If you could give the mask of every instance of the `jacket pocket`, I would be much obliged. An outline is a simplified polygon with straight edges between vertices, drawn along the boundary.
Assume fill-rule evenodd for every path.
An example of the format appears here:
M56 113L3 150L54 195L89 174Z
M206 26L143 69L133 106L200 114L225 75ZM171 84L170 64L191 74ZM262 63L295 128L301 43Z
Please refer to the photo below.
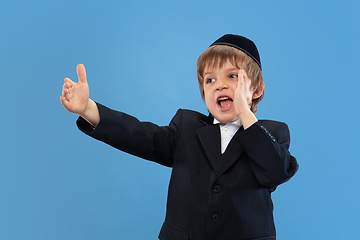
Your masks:
M166 221L165 221L163 225L159 234L159 239L162 240L188 240L189 238L189 233L177 227Z

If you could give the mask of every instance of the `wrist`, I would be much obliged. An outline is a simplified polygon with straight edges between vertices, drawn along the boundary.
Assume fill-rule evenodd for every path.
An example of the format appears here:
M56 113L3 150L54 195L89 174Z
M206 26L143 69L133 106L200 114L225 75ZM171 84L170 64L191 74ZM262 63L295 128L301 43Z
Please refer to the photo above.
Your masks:
M95 105L97 104L92 100L89 98L85 109L82 115L86 116L91 115L92 110L93 112L94 106Z
M244 128L245 129L246 129L258 121L254 113L249 109L248 109L239 114L239 118Z
M85 111L81 114L78 115L81 116L83 118L93 126L96 127L100 121L100 116L99 111L97 105L94 101L89 98L88 101Z

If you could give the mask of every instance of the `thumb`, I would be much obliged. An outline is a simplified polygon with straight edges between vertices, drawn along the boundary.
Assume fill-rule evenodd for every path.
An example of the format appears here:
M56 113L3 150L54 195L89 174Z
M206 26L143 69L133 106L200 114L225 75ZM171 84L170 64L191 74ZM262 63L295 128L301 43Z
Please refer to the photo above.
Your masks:
M77 71L79 83L87 83L86 74L85 68L83 64L78 64L77 67Z

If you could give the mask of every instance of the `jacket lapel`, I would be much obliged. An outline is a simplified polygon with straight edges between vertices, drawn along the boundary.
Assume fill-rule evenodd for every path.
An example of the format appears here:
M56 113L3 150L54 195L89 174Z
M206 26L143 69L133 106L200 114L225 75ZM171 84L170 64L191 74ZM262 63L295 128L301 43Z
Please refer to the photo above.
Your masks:
M220 128L217 124L213 124L213 119L210 114L206 122L201 121L205 126L197 129L197 134L206 155L212 167L215 172L215 180L220 176L237 161L244 152L244 150L235 138L235 136L243 131L243 126L239 129L229 143L224 153L221 155L221 141Z
M220 131L219 126L212 123L213 119L210 115L206 122L201 121L205 126L201 127L196 130L198 136L205 153L214 171L218 169L219 164L221 160L221 142Z
M215 175L215 180L220 176L228 169L237 161L239 160L240 156L244 153L244 149L242 147L235 138L236 135L241 133L243 131L243 127L241 127L236 133L229 143L225 151L222 155L222 157L218 168Z

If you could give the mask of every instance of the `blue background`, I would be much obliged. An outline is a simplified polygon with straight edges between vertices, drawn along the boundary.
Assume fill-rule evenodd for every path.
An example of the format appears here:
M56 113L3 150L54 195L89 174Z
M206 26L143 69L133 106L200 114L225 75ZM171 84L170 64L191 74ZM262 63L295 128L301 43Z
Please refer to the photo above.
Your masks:
M132 114L142 120L167 125L178 108L186 108L208 113L201 99L196 78L196 62L199 55L216 39L226 33L235 33L249 37L256 43L260 51L267 94L259 106L258 118L285 121L290 127L292 140L290 151L299 161L300 169L297 175L273 194L275 219L279 240L330 239L356 239L360 225L359 190L359 102L360 8L359 1L238 1L227 0L221 1L164 1L91 1L0 0L0 70L1 86L0 224L0 240L8 240L151 239L156 239L164 218L170 169L126 154L88 137L77 130L75 123L77 116L64 110L59 101L64 77L69 77L77 82L76 65L83 62L87 70L91 98L112 108Z

